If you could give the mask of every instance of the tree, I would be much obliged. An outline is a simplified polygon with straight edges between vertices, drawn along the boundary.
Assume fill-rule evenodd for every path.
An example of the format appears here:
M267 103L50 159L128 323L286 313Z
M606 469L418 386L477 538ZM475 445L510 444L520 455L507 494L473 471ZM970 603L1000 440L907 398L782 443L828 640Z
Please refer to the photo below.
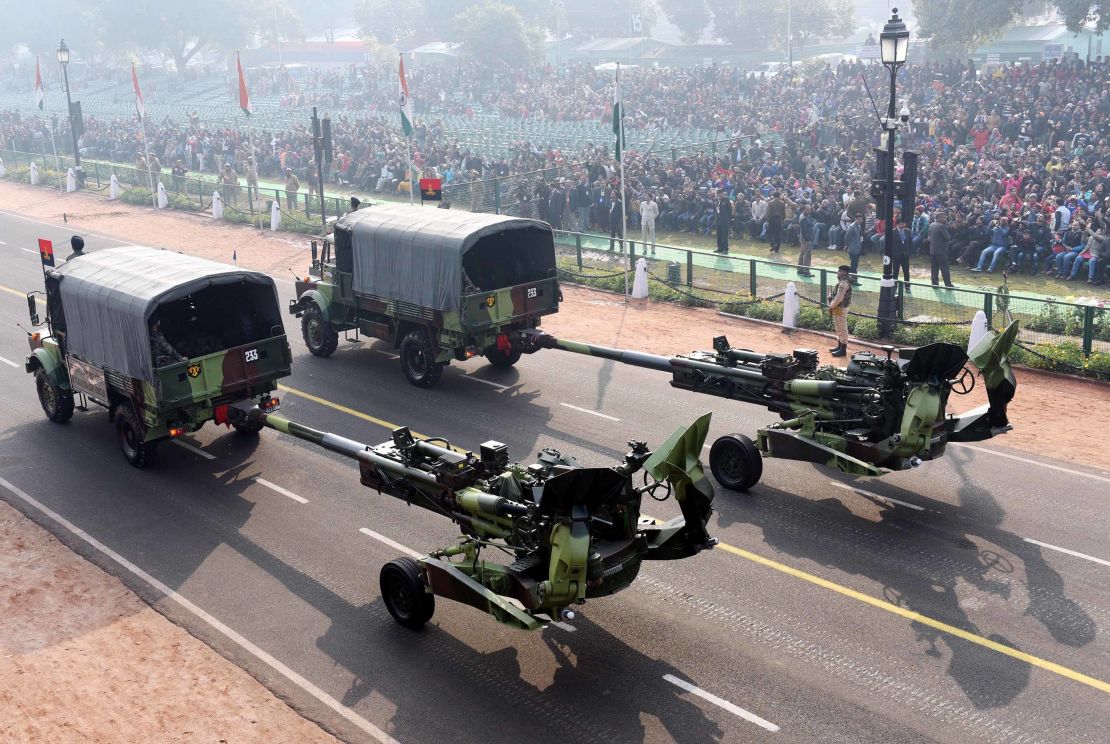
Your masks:
M606 0L602 2L595 0L564 0L566 23L561 29L563 33L579 38L649 36L657 16L656 4L651 0ZM639 17L641 30L637 32L632 31L632 19L634 14Z
M914 14L918 22L918 30L921 36L932 40L932 45L938 52L959 55L988 42L1025 14L1027 3L1023 0L977 0L968 4L957 0L913 0ZM1058 0L1046 5L1059 11L1069 31L1078 32L1086 23L1093 23L1099 32L1110 27L1110 4L1099 0Z
M494 71L508 71L527 66L537 60L542 42L542 34L538 28L527 26L518 11L514 8L499 2L489 2L479 5L472 5L454 18L463 46L462 54L466 57L477 62L481 66Z
M388 0L359 0L356 9L356 17L363 37L373 39L383 44L401 47L405 46L415 38L424 17L424 5L419 2Z
M272 24L272 15L256 19L254 6L246 0L191 0L187 2L155 3L142 0L94 0L93 4L99 24L113 44L149 50L162 50L172 57L179 73L184 70L191 59L202 50L212 48L230 51L245 45L262 22Z
M788 23L787 5L783 3L766 4L760 0L708 0L713 16L713 27L717 37L741 47L785 49ZM793 4L789 27L795 38L795 44L826 38L844 38L855 30L852 0L809 0L804 3Z
M660 7L669 20L679 29L682 40L686 43L696 43L711 20L710 10L705 0L660 0Z

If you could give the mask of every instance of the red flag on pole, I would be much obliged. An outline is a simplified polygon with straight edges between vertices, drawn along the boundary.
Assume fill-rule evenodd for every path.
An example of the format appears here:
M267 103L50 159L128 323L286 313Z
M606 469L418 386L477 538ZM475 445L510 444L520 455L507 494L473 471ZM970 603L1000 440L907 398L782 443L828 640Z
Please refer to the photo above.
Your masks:
M238 84L239 100L239 106L247 116L251 116L251 103L243 68L237 51Z
M134 62L132 62L132 77L134 90L136 98L136 110L141 120L145 118L145 107L137 78L137 74Z
M35 81L35 85L34 92L36 105L41 111L44 107L45 91L38 58L36 58Z

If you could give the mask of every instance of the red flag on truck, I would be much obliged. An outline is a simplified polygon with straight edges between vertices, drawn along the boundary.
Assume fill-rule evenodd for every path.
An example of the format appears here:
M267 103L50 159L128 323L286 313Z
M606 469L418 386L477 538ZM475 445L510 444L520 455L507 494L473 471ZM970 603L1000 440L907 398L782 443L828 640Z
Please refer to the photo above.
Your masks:
M40 258L43 265L53 267L55 266L55 258L52 243L49 239L45 239L39 238L38 242Z
M442 180L438 178L420 178L419 185L422 200L429 201L440 201L442 198Z

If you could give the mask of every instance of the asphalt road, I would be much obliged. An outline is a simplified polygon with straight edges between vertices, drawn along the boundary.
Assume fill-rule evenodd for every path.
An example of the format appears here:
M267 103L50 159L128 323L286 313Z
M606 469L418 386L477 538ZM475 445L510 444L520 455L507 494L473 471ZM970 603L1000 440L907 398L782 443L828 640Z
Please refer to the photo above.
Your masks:
M456 534L445 520L360 487L354 464L268 430L255 443L209 426L175 446L164 444L160 466L140 473L124 463L102 409L78 414L64 427L45 421L22 363L26 353L24 291L42 288L35 238L67 239L71 231L0 212L0 494L332 732L355 742L390 736L402 742L725 741L1104 741L1110 713L1110 535L1105 514L1110 474L1004 448L1002 440L955 448L941 461L881 479L852 479L803 464L767 461L762 482L747 496L718 490L710 530L723 546L689 560L646 564L634 586L617 596L590 601L570 624L530 635L504 628L476 610L441 600L427 630L417 634L393 624L378 596L378 569L406 549L421 552L453 543ZM524 358L514 370L497 371L476 360L449 368L437 389L410 388L390 350L378 343L343 343L334 358L322 360L307 354L292 316L287 318L295 368L282 393L284 416L373 444L401 424L470 448L496 438L523 462L550 445L591 464L617 462L630 438L655 444L708 409L714 413L710 439L729 431L749 432L771 415L757 408L672 390L661 374L553 351ZM134 241L84 233L91 250ZM654 517L678 515L670 501L650 505ZM294 288L278 276L283 304Z

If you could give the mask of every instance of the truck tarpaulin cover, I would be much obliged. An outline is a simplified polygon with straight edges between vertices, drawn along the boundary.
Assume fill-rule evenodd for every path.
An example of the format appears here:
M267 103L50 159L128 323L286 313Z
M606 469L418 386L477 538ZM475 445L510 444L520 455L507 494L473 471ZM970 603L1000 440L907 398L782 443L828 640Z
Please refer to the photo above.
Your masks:
M130 246L94 251L68 262L55 272L60 278L59 289L65 314L67 351L100 366L108 367L127 376L150 381L153 377L149 321L161 305L188 296L208 287L244 282L269 286L277 304L277 296L272 279L264 274L173 252L144 247Z
M540 240L551 246L551 230L545 223L522 218L400 205L378 205L350 213L337 222L335 240L338 261L345 241L349 240L353 255L353 289L357 292L406 302L442 311L459 311L463 287L462 274L463 255L485 238L508 232L517 232L522 243Z

